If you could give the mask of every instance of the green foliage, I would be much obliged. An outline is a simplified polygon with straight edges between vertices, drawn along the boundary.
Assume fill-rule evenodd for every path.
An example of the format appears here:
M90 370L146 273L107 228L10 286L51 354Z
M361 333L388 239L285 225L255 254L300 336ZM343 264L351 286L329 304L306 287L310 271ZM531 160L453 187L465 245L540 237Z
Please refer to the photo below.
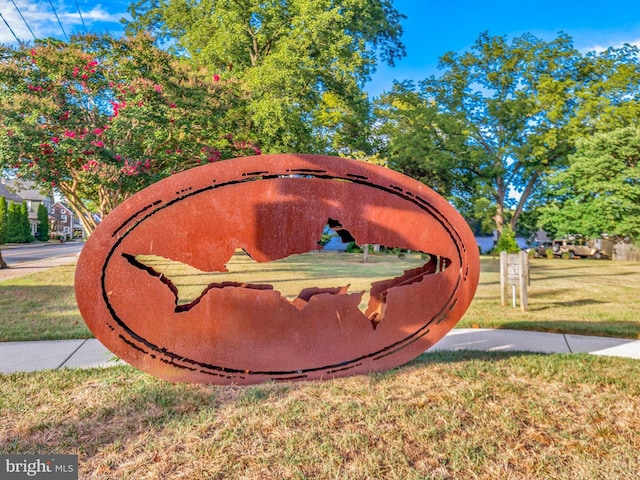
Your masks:
M256 0L189 2L182 0L138 0L129 7L132 20L126 23L127 32L150 31L158 36L158 41L172 43L174 48L186 53L199 65L205 65L224 79L239 79L249 94L248 113L263 147L268 152L292 151L348 153L367 149L368 99L361 88L375 69L378 58L391 64L405 54L400 40L402 15L396 11L391 0L285 0L266 2Z
M350 253L362 253L363 251L361 247L356 244L356 242L350 242L347 246L345 250L345 252Z
M640 239L640 127L628 127L610 132L596 134L579 142L576 153L570 157L568 168L559 172L550 179L549 187L555 198L550 204L542 208L540 221L541 227L552 229L560 235L581 234L594 239L604 234Z
M476 218L471 210L469 201L474 195L473 171L477 162L475 158L480 150L471 148L465 144L464 125L453 116L439 111L436 105L429 101L416 92L413 82L395 83L391 92L382 95L375 105L375 115L379 120L376 132L380 139L385 139L383 153L388 160L389 167L424 183L451 201L459 210L463 210L468 218Z
M508 224L503 225L503 229L494 249L494 253L505 251L508 253L517 253L521 250L519 246L516 241L515 233Z
M24 242L27 243L33 242L34 238L32 234L28 214L28 208L26 202L22 202L20 206L20 220L22 231L22 235L24 238Z
M37 239L41 241L45 241L49 240L49 221L47 209L41 202L38 206L37 217L39 222L37 232Z
M89 233L96 226L91 205L103 216L137 190L172 173L200 164L227 158L260 152L250 141L247 121L233 109L244 101L237 82L223 81L205 69L200 69L155 47L149 36L117 39L104 35L73 36L68 43L51 39L36 41L34 46L0 46L0 166L10 169L20 177L36 181L39 186L59 189Z
M8 213L7 217L8 221L7 234L7 243L24 243L26 239L24 233L21 212L21 205L14 202L10 201L8 205Z
M527 33L508 41L506 36L491 36L486 32L481 34L469 51L461 54L449 51L440 60L441 76L424 79L417 87L410 83L397 84L391 93L382 97L375 112L382 127L381 141L385 142L389 165L432 185L452 201L461 204L465 216L482 222L485 228L490 220L499 231L508 220L515 229L529 199L539 193L546 177L566 165L568 155L572 153L577 139L597 131L636 123L640 113L640 56L637 48L627 45L602 52L582 54L574 48L571 38L563 34L548 43ZM519 193L518 200L514 199L513 190Z
M0 196L0 244L7 243L8 237L8 220L7 216L8 214L8 207L6 199L4 196Z

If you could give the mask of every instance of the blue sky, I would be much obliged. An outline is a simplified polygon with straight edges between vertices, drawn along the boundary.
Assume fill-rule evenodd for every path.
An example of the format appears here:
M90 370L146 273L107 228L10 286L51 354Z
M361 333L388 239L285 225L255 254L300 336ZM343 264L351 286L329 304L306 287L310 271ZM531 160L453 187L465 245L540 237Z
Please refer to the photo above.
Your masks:
M391 88L393 80L421 80L431 75L437 75L438 58L448 51L464 52L469 49L481 32L487 30L492 35L506 35L510 37L529 32L544 40L552 40L561 30L572 37L577 48L584 51L601 49L626 43L640 44L640 1L633 0L465 0L396 0L394 3L397 9L408 17L403 23L404 31L403 41L408 54L393 68L381 64L366 89L373 97ZM76 6L77 2L88 30L119 34L123 31L119 21L126 14L127 0L107 0L101 3L84 0L51 0L66 34L84 31ZM20 39L30 40L32 36L13 4L17 6L37 37L64 36L48 0L0 0L0 12ZM0 18L0 42L11 43L16 40Z

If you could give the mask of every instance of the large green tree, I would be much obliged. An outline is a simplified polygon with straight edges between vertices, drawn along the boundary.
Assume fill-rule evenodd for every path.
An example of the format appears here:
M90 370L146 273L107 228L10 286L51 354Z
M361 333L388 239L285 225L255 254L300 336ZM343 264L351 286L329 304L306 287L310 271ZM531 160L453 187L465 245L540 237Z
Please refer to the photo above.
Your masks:
M460 54L448 52L440 60L441 75L427 78L416 89L410 84L398 84L393 92L385 96L379 109L381 124L390 126L385 137L390 165L398 164L405 169L409 158L419 167L449 184L452 192L461 191L456 182L471 180L474 188L466 191L474 200L468 204L476 219L490 220L499 232L507 220L514 231L527 202L544 184L546 176L566 164L568 154L573 151L576 139L599 130L638 122L640 91L640 71L637 48L627 46L598 53L582 54L575 49L571 38L562 34L548 43L528 33L508 40L506 36L492 36L483 32L468 52Z
M375 115L379 120L375 133L380 140L379 144L381 148L378 155L387 160L387 166L418 180L427 185L448 199L468 218L474 217L473 208L476 189L474 177L477 173L477 156L481 153L479 149L469 144L465 132L465 124L459 121L455 116L439 111L437 105L430 103L416 90L413 82L395 83L392 91L384 93L376 102Z
M68 43L51 39L36 41L34 46L0 47L0 166L23 178L33 180L41 187L57 189L65 198L89 234L97 224L94 213L104 216L129 196L150 183L173 173L199 164L242 155L260 153L252 144L248 125L237 111L244 99L235 82L222 80L204 68L199 69L155 47L149 36L116 39L106 35L74 36Z
M632 238L636 241L640 240L640 127L629 127L609 132L596 134L580 141L575 154L569 157L569 167L550 177L549 186L553 198L546 206L542 207L539 221L542 226L560 235L581 234L595 239L603 234Z
M129 32L152 31L160 42L168 42L200 65L205 65L223 78L239 78L250 94L248 113L266 151L348 152L367 149L367 129L369 118L368 100L362 89L380 59L391 64L405 53L400 40L402 15L394 8L392 0L206 0L195 2L187 0L139 0L130 5L131 20L126 26Z

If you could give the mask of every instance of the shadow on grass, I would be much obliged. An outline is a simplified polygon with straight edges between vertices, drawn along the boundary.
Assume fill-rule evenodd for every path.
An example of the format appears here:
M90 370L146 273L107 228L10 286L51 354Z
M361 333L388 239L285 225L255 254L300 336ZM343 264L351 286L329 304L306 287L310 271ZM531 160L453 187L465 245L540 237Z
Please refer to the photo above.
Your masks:
M581 299L577 299L569 301L548 302L548 304L542 306L534 305L530 305L529 310L533 312L534 311L541 311L558 307L574 307L603 304L610 303L612 302L609 302L586 298ZM535 294L534 296L530 296L531 298L535 298Z

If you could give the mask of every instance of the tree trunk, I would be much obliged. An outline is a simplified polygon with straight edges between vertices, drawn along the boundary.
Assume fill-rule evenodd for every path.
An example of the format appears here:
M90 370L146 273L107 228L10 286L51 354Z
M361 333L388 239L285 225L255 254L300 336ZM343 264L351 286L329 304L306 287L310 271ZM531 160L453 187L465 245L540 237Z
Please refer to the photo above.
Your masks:
M519 217L523 210L525 204L528 199L532 193L539 176L539 172L534 172L529 179L522 193L513 216L510 222L510 226L514 232L516 229L516 224Z
M1 250L0 253L0 269L5 269L9 268L5 261L3 260Z

